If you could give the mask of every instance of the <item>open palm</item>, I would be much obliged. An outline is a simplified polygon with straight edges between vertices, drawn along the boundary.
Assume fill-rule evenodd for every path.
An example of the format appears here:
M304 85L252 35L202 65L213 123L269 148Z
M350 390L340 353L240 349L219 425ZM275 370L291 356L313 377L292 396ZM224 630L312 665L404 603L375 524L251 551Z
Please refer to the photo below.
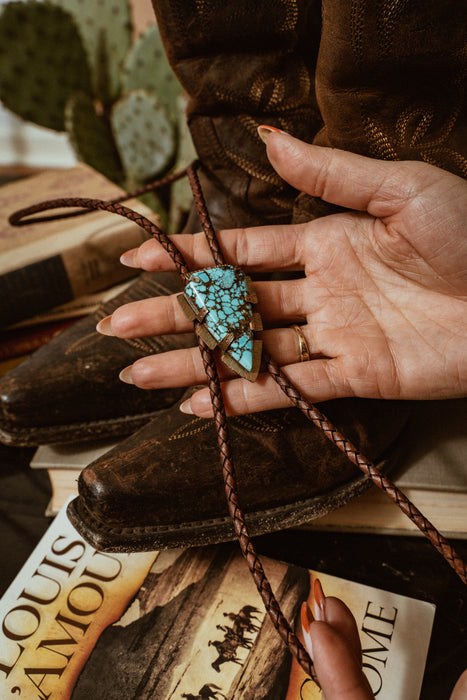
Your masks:
M467 395L467 239L465 225L467 218L467 184L459 177L420 162L383 162L340 151L307 145L283 133L270 133L267 144L269 160L281 176L297 189L344 207L347 211L298 225L271 226L218 232L227 263L237 264L250 273L304 270L304 278L254 283L263 320L265 346L306 397L315 402L343 396L395 399L435 399ZM190 327L174 296L134 302L118 309L99 329L123 338L172 332L186 332ZM201 383L206 379L197 347L144 358L122 372L122 379L146 389ZM266 372L254 383L235 378L225 370L223 391L229 413L244 413L287 405L287 399ZM170 259L156 241L149 241L122 257L125 264L149 270L174 269ZM176 237L175 241L192 269L214 265L203 234ZM207 389L195 393L186 409L200 415L212 415ZM308 362L298 363L297 335L288 325L299 323L313 357Z

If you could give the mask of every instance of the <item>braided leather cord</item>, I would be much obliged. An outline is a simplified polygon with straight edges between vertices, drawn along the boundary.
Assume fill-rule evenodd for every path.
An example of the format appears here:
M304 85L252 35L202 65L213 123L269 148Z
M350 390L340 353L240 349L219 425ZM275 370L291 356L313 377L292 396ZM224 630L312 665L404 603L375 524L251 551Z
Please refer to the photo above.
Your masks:
M185 168L141 187L129 193L124 193L120 196L109 201L97 200L93 200L82 198L61 198L44 201L28 207L23 208L12 213L9 217L9 223L14 226L22 226L34 223L41 223L49 221L69 218L84 214L93 209L98 209L119 213L110 207L124 201L137 197L168 185L186 176L189 168ZM40 217L35 216L31 220L29 217L41 212L64 207L62 208L73 207L82 209L82 211L63 212L58 214ZM147 219L145 219L145 225L139 224L147 231L154 235L150 230L147 225L152 223ZM85 202L94 201L96 206L88 206ZM132 212L131 208L126 211ZM192 166L196 166L196 161ZM97 206L98 202L102 206Z
M221 387L213 352L197 334L199 345L208 381L216 426L227 503L239 544L267 611L276 629L303 669L318 684L312 661L282 613L251 540L239 501L226 416ZM191 185L196 209L216 265L224 265L224 259L212 225L196 171L198 165L196 161L186 169L111 201L86 198L61 198L44 202L19 210L10 216L10 224L17 225L73 216L92 210L103 210L126 217L144 229L157 240L171 256L181 277L186 280L189 270L182 255L166 233L146 217L119 203L125 200L155 189L187 175ZM358 451L314 405L309 402L289 380L274 360L263 351L268 371L294 405L300 409L333 443L381 489L393 500L430 541L446 560L463 582L467 584L467 566L449 543L410 501L393 482L381 474L375 465ZM52 216L29 219L25 218L41 212L62 207L74 207L84 210Z
M231 451L227 420L217 368L213 352L196 333L207 376L214 412L226 498L229 510L240 546L267 612L279 634L306 673L319 685L312 661L281 611L251 540L237 496L237 487ZM181 253L164 231L144 216L121 204L123 197L110 201L88 198L70 198L66 197L42 202L14 212L9 218L11 225L23 225L27 223L48 221L53 219L79 215L87 211L100 210L118 214L139 225L157 240L171 256L181 277L185 281L189 270ZM193 192L195 206L217 266L225 263L212 225L196 171L197 162L173 176L172 181L188 175ZM53 216L28 218L38 213L58 208L71 208L78 208L78 211ZM128 195L123 199L128 199L166 184L167 177Z
M228 430L228 424L222 394L221 385L213 352L196 332L208 382L213 410L224 483L224 490L229 511L240 546L266 610L280 636L305 672L319 685L312 661L307 652L282 613L278 602L272 590L248 531L240 504ZM195 167L189 167L188 174L198 215L216 265L223 265L225 261L211 222Z
M309 402L289 380L277 364L267 353L263 351L268 371L293 404L303 412L309 420L319 427L330 440L358 467L369 477L378 488L382 489L391 500L398 505L405 514L429 540L459 576L463 583L467 584L467 565L456 552L450 543L390 479L381 474L377 467L360 452L314 405Z

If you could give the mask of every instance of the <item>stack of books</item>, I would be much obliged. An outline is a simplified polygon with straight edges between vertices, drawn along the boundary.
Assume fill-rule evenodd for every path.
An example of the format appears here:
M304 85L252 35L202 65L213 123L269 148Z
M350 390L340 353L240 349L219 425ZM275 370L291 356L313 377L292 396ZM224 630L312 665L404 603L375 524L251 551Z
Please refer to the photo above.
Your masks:
M119 293L137 272L120 264L119 257L124 251L137 246L147 238L148 234L134 223L109 213L91 212L81 216L38 223L30 223L17 227L9 224L9 216L15 211L46 200L70 196L92 197L111 200L122 195L124 191L88 165L80 164L70 169L49 170L0 187L0 376L59 332L78 319L92 312L98 304ZM127 205L154 221L159 221L154 213L139 200L131 200ZM53 210L49 214L65 213L71 210Z
M467 538L467 399L420 402L415 408L414 416L404 434L398 464L389 476L432 524L447 538ZM423 535L418 529L381 489L373 486L367 492L354 501L307 526L311 528L346 531L410 535Z

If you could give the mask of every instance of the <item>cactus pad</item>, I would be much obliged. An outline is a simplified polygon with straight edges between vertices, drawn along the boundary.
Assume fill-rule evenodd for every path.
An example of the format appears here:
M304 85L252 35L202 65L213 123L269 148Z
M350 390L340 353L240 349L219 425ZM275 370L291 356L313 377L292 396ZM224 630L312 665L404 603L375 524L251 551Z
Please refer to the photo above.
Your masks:
M172 117L176 118L177 106L177 97L183 89L170 66L164 50L158 27L154 25L145 32L132 47L125 61L122 80L123 91L128 92L140 88L145 89L157 95L166 107Z
M122 97L113 107L111 115L111 123L114 136L124 169L131 184L145 181L156 176L165 170L174 157L175 151L175 131L166 110L157 97L145 90L135 90Z
M62 9L46 3L29 1L8 3L0 8L0 99L5 106L24 119L58 131L64 131L64 109L70 94L77 90L89 93L91 89L90 76L86 55L77 28L69 14Z
M94 94L107 104L117 98L120 93L120 80L123 62L131 44L132 26L130 9L128 0L50 0L55 4L68 11L73 17L81 34L91 69Z
M81 93L75 93L69 100L65 109L65 125L78 159L87 163L113 181L120 183L123 179L123 173L118 153L110 129L102 117L96 113L92 99Z

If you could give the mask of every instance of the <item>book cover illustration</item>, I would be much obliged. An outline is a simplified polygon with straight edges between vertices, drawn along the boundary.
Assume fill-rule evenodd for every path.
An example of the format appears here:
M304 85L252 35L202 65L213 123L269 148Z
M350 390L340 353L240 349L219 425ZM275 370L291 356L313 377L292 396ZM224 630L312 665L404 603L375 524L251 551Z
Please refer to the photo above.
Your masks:
M320 692L291 656L266 614L254 583L236 543L195 549L164 551L160 553L135 601L122 620L104 631L78 681L71 700L86 700L93 692L107 700L145 700L151 698L172 700L212 698L216 700L312 700L321 696ZM295 626L299 636L298 622L301 603L308 597L313 576L320 576L326 595L336 595L346 602L356 617L362 642L364 670L378 700L418 700L422 683L434 615L434 605L377 589L265 558L263 564L284 614Z
M236 542L207 547L137 554L110 554L97 552L81 539L69 522L63 508L0 602L0 697L20 697L27 700L86 700L103 697L107 700L173 700L210 698L216 700L312 700L320 697L319 691L291 656L266 613L256 587ZM327 596L339 596L355 614L362 641L364 669L378 700L419 700L435 609L431 604L266 558L262 562L284 614L299 634L298 623L301 603L309 596L313 576L319 576Z
M0 698L19 698L26 700L68 700L78 676L103 629L120 617L140 587L156 557L156 553L128 554L106 554L98 552L83 541L70 523L63 508L0 601Z

